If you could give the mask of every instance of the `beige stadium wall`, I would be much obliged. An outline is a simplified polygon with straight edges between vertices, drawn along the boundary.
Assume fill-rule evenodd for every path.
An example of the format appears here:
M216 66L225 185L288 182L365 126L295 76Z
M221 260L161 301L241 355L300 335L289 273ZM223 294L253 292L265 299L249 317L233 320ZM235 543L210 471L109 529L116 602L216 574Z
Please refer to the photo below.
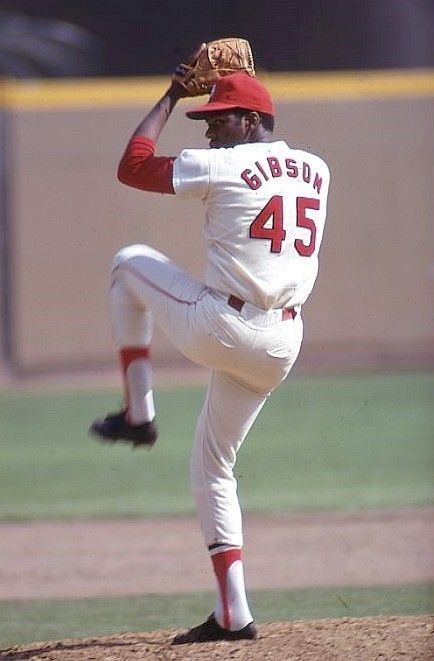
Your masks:
M430 71L367 74L271 75L265 78L277 102L276 137L319 154L329 162L332 176L327 229L320 255L320 274L314 293L304 309L305 340L298 370L345 369L356 367L433 367L434 357L434 184L434 73ZM125 244L146 242L161 250L199 278L204 266L201 204L128 189L117 182L115 174L119 157L133 129L165 87L161 80L136 79L117 81L73 81L61 83L9 84L5 103L9 117L9 219L11 231L12 343L9 361L15 371L28 372L113 366L116 359L111 340L107 295L111 256ZM183 146L206 147L203 124L185 119L188 100L177 107L159 143L158 153L175 155ZM155 362L160 365L180 362L181 357L157 330L153 350Z

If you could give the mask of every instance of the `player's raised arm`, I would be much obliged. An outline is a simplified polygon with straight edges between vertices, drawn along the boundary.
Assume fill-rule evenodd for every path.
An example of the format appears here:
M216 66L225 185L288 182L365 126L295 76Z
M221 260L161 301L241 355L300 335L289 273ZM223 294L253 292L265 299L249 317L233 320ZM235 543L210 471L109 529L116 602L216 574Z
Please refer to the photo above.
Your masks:
M188 86L187 81L191 76L198 59L206 44L202 43L196 51L188 58L187 63L178 64L173 74L170 86L158 102L154 106L137 127L132 137L137 136L145 137L156 143L173 109L180 98L191 96L191 91Z
M184 96L182 87L173 82L172 84L157 103L153 107L141 122L133 133L132 137L137 136L146 137L156 143L160 135L162 130L167 122L172 111L179 99Z
M131 187L152 192L167 193L173 194L172 175L174 157L154 157L156 143L174 108L179 99L191 95L187 87L186 81L191 78L194 67L200 54L207 44L203 43L189 58L187 64L179 64L172 76L171 84L160 99L142 120L132 135L121 158L117 172L117 177L120 182Z

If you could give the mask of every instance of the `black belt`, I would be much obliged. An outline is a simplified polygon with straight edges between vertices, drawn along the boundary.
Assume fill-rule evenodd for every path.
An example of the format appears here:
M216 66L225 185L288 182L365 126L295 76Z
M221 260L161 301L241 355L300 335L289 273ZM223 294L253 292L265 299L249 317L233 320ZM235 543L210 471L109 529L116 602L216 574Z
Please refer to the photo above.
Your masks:
M245 304L245 301L231 294L228 298L228 304L233 308L240 312L243 308ZM297 312L292 306L287 308L281 309L282 315L282 321L289 319L293 319L297 316Z

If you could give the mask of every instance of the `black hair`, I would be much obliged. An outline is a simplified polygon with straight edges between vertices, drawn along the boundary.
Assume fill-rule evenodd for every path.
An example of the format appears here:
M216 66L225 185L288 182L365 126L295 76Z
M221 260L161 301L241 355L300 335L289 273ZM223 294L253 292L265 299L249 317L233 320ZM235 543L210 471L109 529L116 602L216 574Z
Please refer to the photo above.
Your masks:
M275 121L274 116L269 114L260 112L261 113L258 113L260 117L262 125L263 125L264 129L270 132L273 132L275 124Z

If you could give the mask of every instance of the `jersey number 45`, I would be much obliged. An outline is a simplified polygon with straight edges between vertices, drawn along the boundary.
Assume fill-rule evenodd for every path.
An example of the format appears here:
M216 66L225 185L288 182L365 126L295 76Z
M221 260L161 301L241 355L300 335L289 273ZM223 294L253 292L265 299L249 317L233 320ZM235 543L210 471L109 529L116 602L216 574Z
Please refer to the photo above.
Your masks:
M280 253L282 249L282 244L286 237L286 231L283 226L283 197L279 195L274 195L268 202L251 224L250 229L250 237L257 239L266 239L271 241L270 251L274 253ZM300 256L305 257L311 256L315 252L316 238L316 226L314 220L305 214L309 209L316 210L320 210L320 200L315 198L296 197L296 225L308 230L310 233L309 243L304 243L302 239L295 239L294 243L294 247ZM271 224L267 223L271 218Z

